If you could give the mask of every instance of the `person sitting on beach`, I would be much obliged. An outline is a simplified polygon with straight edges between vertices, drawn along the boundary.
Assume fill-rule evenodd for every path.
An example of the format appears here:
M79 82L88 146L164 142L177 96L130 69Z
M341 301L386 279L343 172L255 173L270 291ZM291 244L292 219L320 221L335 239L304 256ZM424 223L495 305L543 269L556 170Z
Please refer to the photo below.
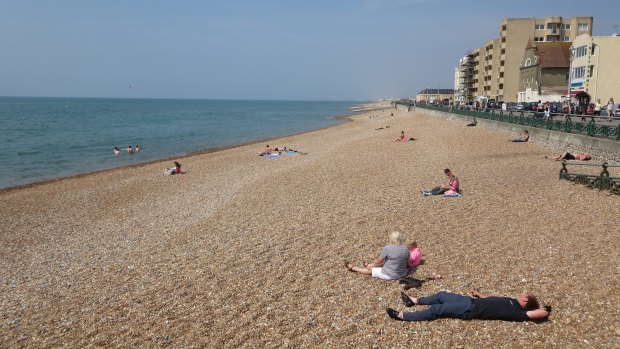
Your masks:
M266 145L266 147L263 151L259 153L259 156L268 155L266 154L271 154L274 150L270 145Z
M510 140L513 142L528 142L529 138L529 132L528 130L524 130L522 133L522 134L521 138L517 139Z
M555 161L566 160L567 160L588 161L592 159L592 158L591 154L585 153L577 153L573 154L568 152L569 151L565 151L564 153L554 158L552 157ZM550 157L545 156L545 158L551 159L550 158Z
M426 191L422 191L424 196L439 195L444 194L444 196L460 196L459 191L459 181L457 177L452 173L450 169L444 169L444 173L449 179L448 185L439 186L432 189Z
M470 123L465 126L472 127L477 125L477 121L475 117L474 117L471 123Z
M346 259L344 262L345 267L350 271L368 275L384 280L392 280L402 278L408 274L408 262L410 255L408 248L403 243L403 239L400 232L394 231L389 234L389 239L390 245L384 246L378 258L377 257L373 263L367 264L365 262L363 267L353 266L351 262Z
M414 141L415 139L411 137L412 138L407 139L405 135L404 131L401 131L401 134L399 138L395 139L394 138L394 142L403 142Z
M120 149L118 147L114 147L114 150L113 151L115 156L119 156L120 154Z
M409 251L408 267L411 268L415 268L421 263L422 259L422 254L418 246L416 241L408 241L406 244Z
M459 295L443 291L427 297L411 298L401 291L401 298L407 308L417 305L430 305L427 309L415 312L399 312L391 308L385 308L389 318L400 321L428 321L440 318L457 318L463 320L479 319L484 320L499 320L520 322L525 321L540 321L549 317L551 310L551 306L546 306L541 310L537 298L531 294L521 294L515 299L506 297L488 296L474 289L470 292L470 296Z
M174 160L175 167L169 168L166 169L165 174L170 175L178 174L182 174L183 173L181 170L181 165L179 162L175 161Z
M129 145L126 150L128 154L134 153L134 150L131 145Z

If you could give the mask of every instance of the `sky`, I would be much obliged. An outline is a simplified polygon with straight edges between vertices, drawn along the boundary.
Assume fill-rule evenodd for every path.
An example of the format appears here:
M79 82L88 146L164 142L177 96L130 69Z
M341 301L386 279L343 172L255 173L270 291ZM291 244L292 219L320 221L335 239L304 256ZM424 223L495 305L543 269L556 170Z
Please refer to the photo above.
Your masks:
M425 88L453 88L454 69L459 59L469 51L499 36L499 22L505 18L528 18L594 16L593 35L609 35L620 30L620 0L573 1L537 0L220 0L0 0L0 96L226 99L280 100L375 100L381 98L408 98Z

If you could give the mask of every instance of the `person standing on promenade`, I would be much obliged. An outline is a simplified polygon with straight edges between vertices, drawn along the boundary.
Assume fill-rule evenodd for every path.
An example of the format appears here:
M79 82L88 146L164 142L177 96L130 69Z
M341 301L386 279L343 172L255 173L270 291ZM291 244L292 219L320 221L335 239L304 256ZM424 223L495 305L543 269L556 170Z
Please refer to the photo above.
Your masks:
M598 98L594 106L593 115L596 116L600 116L600 113L602 106L600 99L601 98Z
M384 280L393 280L401 278L408 274L408 262L410 255L409 250L404 242L400 232L394 231L389 234L389 239L390 245L384 246L378 258L377 257L373 263L367 264L365 262L363 267L354 266L350 261L346 260L344 262L345 267L350 271L372 276Z
M548 318L552 308L548 306L540 310L537 298L531 294L522 294L514 298L491 296L485 295L474 289L470 292L470 296L459 295L443 291L427 297L411 298L401 291L401 298L407 307L418 305L430 305L426 310L414 312L399 312L391 308L386 309L388 316L394 320L405 321L428 321L440 318L457 318L463 320L479 319L484 320L499 320L520 322L525 321L539 321Z
M608 119L609 122L610 120L610 123L613 119L616 106L616 105L612 96L610 98L607 105Z

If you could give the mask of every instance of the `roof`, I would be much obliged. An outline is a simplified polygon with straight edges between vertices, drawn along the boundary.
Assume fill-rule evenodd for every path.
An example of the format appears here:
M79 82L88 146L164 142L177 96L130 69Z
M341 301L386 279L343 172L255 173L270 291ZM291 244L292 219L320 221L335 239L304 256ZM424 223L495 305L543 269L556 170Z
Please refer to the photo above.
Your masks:
M541 68L570 68L570 50L571 42L538 42L536 45L537 53L540 63Z
M425 89L421 91L417 94L454 94L454 89Z

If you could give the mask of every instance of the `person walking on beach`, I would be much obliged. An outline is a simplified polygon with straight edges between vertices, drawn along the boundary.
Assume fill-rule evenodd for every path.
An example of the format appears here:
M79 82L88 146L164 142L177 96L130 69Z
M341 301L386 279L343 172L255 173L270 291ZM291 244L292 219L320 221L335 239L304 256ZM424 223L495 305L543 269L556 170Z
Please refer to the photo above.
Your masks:
M444 174L449 177L449 182L447 185L439 186L429 190L422 191L423 195L426 196L446 194L446 195L450 194L454 196L460 195L459 192L459 181L457 177L451 172L451 169L444 169Z
M440 318L457 318L463 320L479 319L484 320L499 320L520 322L525 321L540 321L549 317L551 310L550 305L541 310L537 298L531 294L522 294L514 298L491 296L485 295L474 289L470 292L470 296L459 295L443 291L427 297L411 298L401 291L401 298L407 308L417 305L430 305L427 309L415 312L399 312L391 308L385 308L389 318L400 321L428 321Z
M365 262L363 267L354 266L350 261L346 260L344 262L345 267L350 271L372 276L384 280L393 280L401 278L408 274L408 263L410 256L409 250L404 242L400 232L394 231L389 234L389 240L390 244L384 247L379 255L373 263L367 264Z

